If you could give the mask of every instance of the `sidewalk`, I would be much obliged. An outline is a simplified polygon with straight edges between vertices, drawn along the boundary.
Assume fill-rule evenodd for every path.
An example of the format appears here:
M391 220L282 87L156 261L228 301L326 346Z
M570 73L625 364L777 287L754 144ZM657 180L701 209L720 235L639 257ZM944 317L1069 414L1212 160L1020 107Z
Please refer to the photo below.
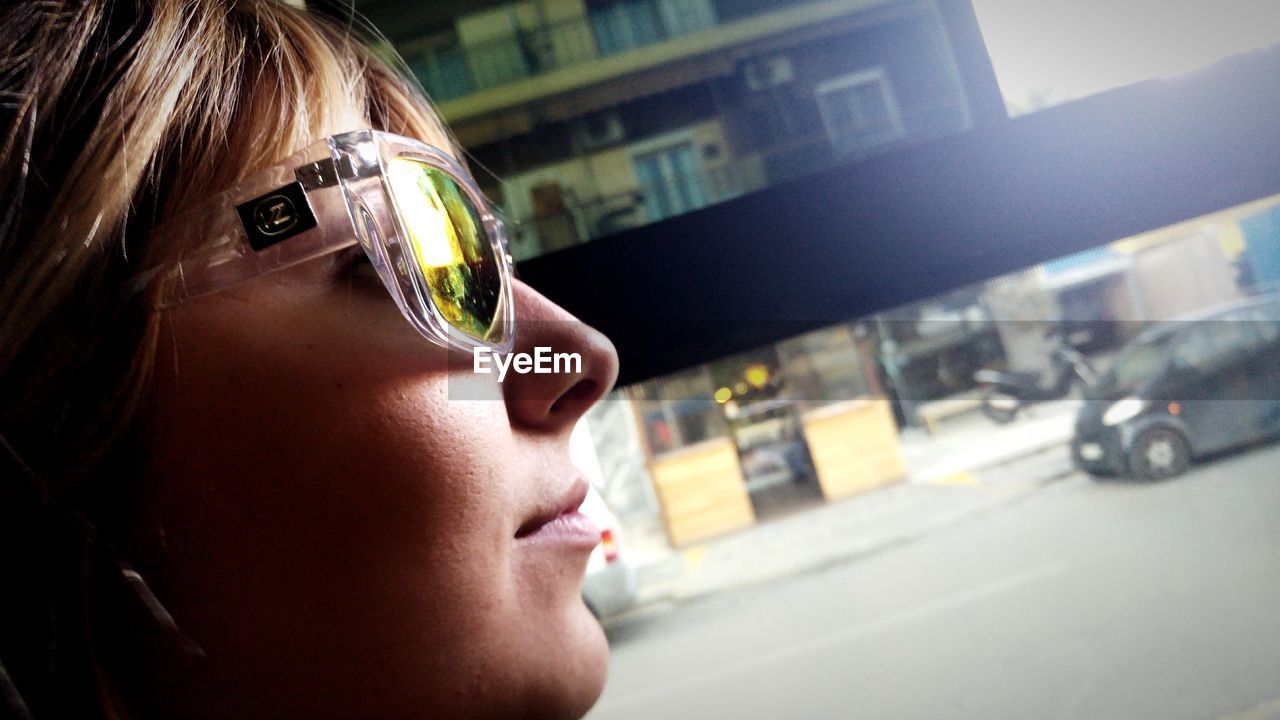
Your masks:
M1073 472L1067 447L1079 401L1066 401L1034 408L1032 414L1000 427L976 412L949 419L934 437L908 429L900 438L909 476L904 482L845 500L814 506L681 551L669 549L660 527L632 528L626 539L631 554L637 561L640 591L637 613L658 605L757 584L860 557L908 542L930 531L1035 490Z
M931 437L922 430L914 428L904 431L899 438L911 481L916 482L944 482L951 478L1001 465L1055 446L1065 445L1071 439L1075 417L1083 400L1061 400L1027 408L1009 425L997 425L976 410L943 422L939 434Z

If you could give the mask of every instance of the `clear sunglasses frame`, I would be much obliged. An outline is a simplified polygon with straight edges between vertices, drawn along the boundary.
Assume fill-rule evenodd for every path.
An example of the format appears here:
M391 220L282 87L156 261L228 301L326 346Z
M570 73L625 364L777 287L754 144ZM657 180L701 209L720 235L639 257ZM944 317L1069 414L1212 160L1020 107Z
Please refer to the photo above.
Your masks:
M197 232L208 241L183 254L158 300L158 308L171 307L198 296L214 292L261 275L291 267L359 244L405 318L422 336L447 348L470 353L480 348L509 353L514 342L513 267L504 226L467 172L446 152L417 140L375 130L361 130L328 137L240 182L157 229L158 237ZM428 279L415 259L410 235L385 172L396 159L412 160L442 172L458 185L477 215L498 268L500 286L494 318L486 338L477 338L451 324L432 299ZM139 288L166 269L161 267L140 277Z

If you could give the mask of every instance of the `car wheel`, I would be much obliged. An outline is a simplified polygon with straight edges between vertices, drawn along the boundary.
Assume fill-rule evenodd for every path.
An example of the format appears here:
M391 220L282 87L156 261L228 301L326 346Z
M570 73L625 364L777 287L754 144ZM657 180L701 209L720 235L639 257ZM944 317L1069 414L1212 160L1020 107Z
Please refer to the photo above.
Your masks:
M1167 428L1152 428L1142 433L1135 441L1128 454L1128 462L1131 474L1140 479L1155 480L1175 477L1183 473L1190 463L1190 449L1187 440L1180 432Z
M992 388L983 391L981 408L984 415L996 423L1001 425L1010 423L1016 418L1018 411L1018 404L1016 400Z

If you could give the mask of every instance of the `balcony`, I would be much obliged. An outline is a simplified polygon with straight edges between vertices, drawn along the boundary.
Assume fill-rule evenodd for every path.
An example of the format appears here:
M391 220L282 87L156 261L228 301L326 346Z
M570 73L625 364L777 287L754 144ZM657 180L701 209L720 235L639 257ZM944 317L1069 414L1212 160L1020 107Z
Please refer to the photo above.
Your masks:
M952 133L964 126L967 106L961 96L922 103L913 108L914 134L904 134L901 126L886 134L878 117L863 105L843 106L829 114L834 120L821 131L767 141L740 155L700 167L691 143L667 144L647 153L632 145L626 170L615 167L604 185L610 187L627 186L625 190L606 193L594 192L594 184L574 188L571 180L543 184L554 198L549 203L536 200L543 190L517 180L505 186L507 216L512 219L515 255L521 260L677 216L781 184L797 180L823 170ZM754 105L721 116L715 126L734 122L734 116L760 116L763 109ZM549 177L568 178L590 176L565 164ZM851 106L865 122L861 125L851 124L848 117ZM524 201L526 195L533 196L532 211ZM591 163L590 156L570 162ZM547 179L545 172L535 174Z
M668 157L640 158L636 166L636 182L633 189L622 192L578 197L571 188L558 188L556 201L532 214L513 212L514 253L519 260L562 249L603 236L673 217L760 190L768 185L765 167L768 156L754 155L710 168L693 170L681 168Z
M803 28L817 29L848 22L856 15L864 23L875 23L877 15L863 12L882 8L887 16L913 12L916 3L899 0L732 0L615 0L568 18L538 25L505 13L483 17L465 17L458 20L456 36L444 45L424 41L401 44L400 49L448 120L454 124L486 117L500 117L509 110L627 76L653 85L674 63L756 43ZM705 69L684 68L684 72L709 72Z
M516 26L506 37L485 42L406 52L411 67L436 102L445 102L473 93L684 36L717 25L717 19L711 0L621 0L593 8L585 15L531 29Z

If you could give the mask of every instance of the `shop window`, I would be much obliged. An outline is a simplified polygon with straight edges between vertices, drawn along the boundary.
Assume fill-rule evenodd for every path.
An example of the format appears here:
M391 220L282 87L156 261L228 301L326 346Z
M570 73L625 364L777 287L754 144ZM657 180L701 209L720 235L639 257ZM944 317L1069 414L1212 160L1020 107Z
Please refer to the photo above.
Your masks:
M695 445L725 435L727 431L723 416L713 400L713 383L705 366L630 387L626 393L634 403L650 454L659 455Z

